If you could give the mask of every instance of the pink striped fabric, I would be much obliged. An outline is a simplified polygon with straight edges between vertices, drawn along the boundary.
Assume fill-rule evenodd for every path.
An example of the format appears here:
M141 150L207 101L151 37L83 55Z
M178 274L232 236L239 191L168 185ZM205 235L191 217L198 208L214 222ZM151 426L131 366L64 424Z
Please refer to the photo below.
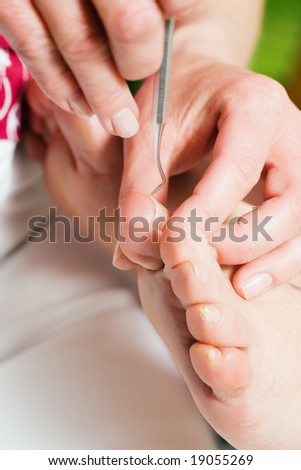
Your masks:
M8 140L16 142L19 140L21 127L21 105L24 86L28 78L28 73L26 68L12 49L7 42L4 37L0 36L0 139Z

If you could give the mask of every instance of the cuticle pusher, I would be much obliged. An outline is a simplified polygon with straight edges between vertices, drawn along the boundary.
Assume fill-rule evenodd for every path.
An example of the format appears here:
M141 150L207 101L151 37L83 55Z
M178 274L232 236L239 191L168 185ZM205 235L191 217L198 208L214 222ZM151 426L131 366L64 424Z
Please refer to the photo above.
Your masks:
M154 89L153 114L153 124L154 146L155 161L161 178L161 182L151 194L153 196L165 186L166 182L166 177L162 166L161 157L161 147L163 131L167 120L169 91L170 85L171 64L172 58L173 39L175 24L175 19L167 19L165 23L164 50L163 60L160 68L155 78Z

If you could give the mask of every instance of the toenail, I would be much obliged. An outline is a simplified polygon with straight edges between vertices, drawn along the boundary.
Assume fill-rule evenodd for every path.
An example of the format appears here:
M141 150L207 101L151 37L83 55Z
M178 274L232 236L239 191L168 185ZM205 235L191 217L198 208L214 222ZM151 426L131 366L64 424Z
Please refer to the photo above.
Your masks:
M187 261L178 265L173 269L175 269L179 268L185 271L186 271L186 275L193 275L193 277L202 282L206 282L208 279L208 275L204 268L203 268L198 264L193 261Z
M119 243L117 243L114 251L112 263L114 267L115 267L122 270L125 265L131 262L126 258L126 257L122 251Z
M148 194L142 193L137 193L135 194L139 195L140 200L144 199L147 204L151 203L153 207L152 208L152 215L151 215L149 220L152 221L159 219L163 219L162 220L160 225L165 225L166 221L168 217L168 212L166 208L162 205L154 198ZM161 229L161 227L160 226L157 228Z
M213 366L218 366L221 364L222 360L222 353L219 349L212 347L210 347L208 353L208 358L210 362Z
M145 193L141 193L137 192L133 193L126 197L124 204L125 211L131 214L123 223L120 223L120 234L124 237L126 237L132 240L132 233L129 233L131 220L134 222L136 214L143 214L143 217L147 223L147 225L151 224L151 228L162 231L168 218L168 213L167 209L152 197ZM133 208L135 208L135 213L133 213Z
M261 274L257 274L249 279L248 279L244 285L242 285L242 290L246 300L249 300L260 295L270 287L271 287L273 283L273 279L271 275L267 273L259 273Z
M164 265L161 259L147 256L145 255L134 255L130 254L129 258L132 262L145 268L146 269L156 271L162 269Z
M218 324L221 320L222 316L220 310L216 307L213 305L201 305L199 306L198 306L200 314L201 317L204 322Z
M114 251L112 263L114 267L122 271L127 271L135 269L136 267L135 263L130 260L122 251L119 243L117 243Z

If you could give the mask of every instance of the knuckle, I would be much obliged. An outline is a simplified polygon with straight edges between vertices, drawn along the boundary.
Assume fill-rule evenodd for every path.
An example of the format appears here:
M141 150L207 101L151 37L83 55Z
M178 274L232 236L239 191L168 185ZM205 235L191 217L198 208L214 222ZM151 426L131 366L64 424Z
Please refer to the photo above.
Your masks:
M264 77L260 75L260 80L264 80L265 82L265 87L264 91L267 93L264 93L265 97L268 96L271 103L277 105L282 103L285 98L286 100L288 96L284 86L275 80L267 77Z
M153 13L146 9L143 2L129 3L124 2L117 7L111 19L111 30L117 41L128 43L131 43L137 40L143 40L145 37L149 37L151 33L159 27L161 23L161 17L153 11Z
M61 42L61 48L66 58L72 62L80 62L85 61L94 57L101 57L103 61L103 59L109 57L109 51L107 43L104 39L101 38L99 32L94 30L95 31L86 31L81 33L73 34L69 34L64 37Z
M15 38L15 47L18 54L23 58L30 63L34 62L38 59L39 53L39 47L37 47L36 39L35 38L28 35L22 35Z
M50 79L49 75L48 70L42 68L34 70L34 79L38 82L39 86L48 98L53 99L63 94L63 85L65 84L65 80L69 74L67 70L61 70L59 69L54 71Z
M236 102L232 104L237 105L237 102L242 103L246 110L252 115L258 113L258 109L272 110L277 109L283 104L284 99L287 99L287 93L284 87L277 81L263 75L252 73L248 73L240 80L235 82L235 93L233 93Z
M98 89L98 93L91 93L89 97L89 103L93 110L98 110L101 115L111 114L112 109L116 108L118 103L122 103L124 100L124 91L122 88L118 89L109 87L105 90L105 94Z
M258 165L258 159L252 153L253 148L246 148L244 149L240 149L240 153L239 158L233 159L230 163L230 168L233 168L232 175L232 181L236 187L241 188L244 190L248 190L254 187L258 181L260 177L261 171L260 165Z
M18 6L16 1L12 0L11 1L7 0L1 0L0 17L0 24L6 26L12 24L20 18L23 13L22 9Z
M256 245L249 240L248 240L241 242L237 242L235 243L236 257L236 264L240 265L243 264L247 263L257 258L258 257L258 253L256 251Z

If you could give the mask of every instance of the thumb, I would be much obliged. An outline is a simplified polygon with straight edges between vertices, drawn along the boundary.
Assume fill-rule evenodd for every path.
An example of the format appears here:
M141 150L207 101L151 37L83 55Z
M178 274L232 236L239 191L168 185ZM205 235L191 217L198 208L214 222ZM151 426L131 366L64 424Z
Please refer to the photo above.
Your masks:
M199 145L202 140L202 136L198 137L196 131L199 125L195 121L193 126L190 125L192 120L191 113L187 113L180 107L183 100L184 92L179 96L178 90L184 88L177 83L171 83L171 90L168 121L163 133L161 145L161 161L167 182L165 186L155 194L153 200L149 197L162 181L156 164L154 134L152 123L153 92L154 78L146 80L136 96L140 112L140 132L132 138L124 141L124 165L119 202L121 214L126 220L124 226L126 240L121 244L121 248L127 257L140 264L142 257L149 256L151 260L156 259L156 263L148 264L146 258L143 258L144 266L154 269L160 263L161 264L158 244L151 243L154 214L161 217L166 217L169 212L162 206L166 206L169 178L174 174L183 172L194 166L204 151ZM145 222L149 224L150 229L148 233L149 240L142 243L134 243L133 239L128 238L131 232L130 221L142 215ZM194 132L194 139L190 138Z
M124 164L123 175L120 193L120 202L122 203L127 196L134 192L138 192L151 194L161 183L161 179L156 162L154 132L152 118L154 77L152 77L144 82L136 97L140 110L140 132L134 137L124 141ZM163 168L168 180L170 169L168 163L166 143L167 127L163 133L161 152L161 159ZM167 187L162 190L156 194L156 198L162 202L166 199Z
M165 133L162 140L162 164L167 182L163 188L157 192L154 198L149 195L161 184L162 180L156 163L152 122L152 107L153 79L147 79L138 93L137 101L142 100L141 113L141 131L134 137L124 142L124 166L119 201L122 220L120 227L123 236L123 240L120 246L124 254L132 261L147 268L155 270L160 268L162 264L159 252L158 234L160 230L156 223L162 226L165 222L167 217L167 211L162 204L166 203L170 170L167 157ZM140 223L140 238L137 232Z

